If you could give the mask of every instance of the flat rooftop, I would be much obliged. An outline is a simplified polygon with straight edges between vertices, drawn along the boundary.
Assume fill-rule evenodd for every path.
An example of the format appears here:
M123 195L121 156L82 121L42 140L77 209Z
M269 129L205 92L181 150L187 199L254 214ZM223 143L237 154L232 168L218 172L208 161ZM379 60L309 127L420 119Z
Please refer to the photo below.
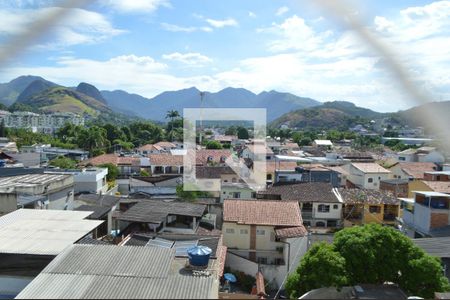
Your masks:
M49 174L28 174L26 175L15 176L5 177L0 177L0 193L13 193L16 188L26 188L43 187L52 183L68 181L73 175ZM70 183L73 184L73 177Z
M0 253L43 255L57 255L63 251L66 247L75 243L104 222L84 219L94 212L90 211L41 210L27 209L20 209L0 217Z

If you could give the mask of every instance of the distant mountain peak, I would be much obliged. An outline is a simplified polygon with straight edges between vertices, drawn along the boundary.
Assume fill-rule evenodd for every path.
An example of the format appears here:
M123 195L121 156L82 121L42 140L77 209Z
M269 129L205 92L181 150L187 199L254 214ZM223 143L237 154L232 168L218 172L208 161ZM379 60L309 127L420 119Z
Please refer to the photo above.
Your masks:
M82 93L95 99L103 103L106 103L106 101L103 97L100 91L93 85L85 82L82 82L77 86L76 91Z

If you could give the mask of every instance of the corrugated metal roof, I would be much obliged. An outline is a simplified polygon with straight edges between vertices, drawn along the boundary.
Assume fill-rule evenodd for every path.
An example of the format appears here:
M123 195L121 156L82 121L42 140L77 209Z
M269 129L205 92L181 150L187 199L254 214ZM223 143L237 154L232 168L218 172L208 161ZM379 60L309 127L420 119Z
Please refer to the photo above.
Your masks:
M124 247L112 245L73 245L60 254L18 295L15 299L35 299L39 298L56 299L68 299L72 298L83 299L188 299L195 299L218 298L218 282L215 276L194 276L191 272L184 270L184 260L174 259L174 250L145 247Z
M43 210L21 209L6 215L0 218L0 253L32 254L41 255L56 255L63 251L66 247L74 243L100 225L104 221L83 220L93 212L84 212L49 210Z
M450 237L438 237L436 238L425 238L413 239L413 241L417 246L421 248L427 253L430 255L442 258L450 258Z
M122 277L90 275L56 274L40 273L15 299L209 299L218 298L217 292L214 295L214 277L175 276L166 278L144 278Z
M146 277L150 278L157 277L167 277L174 254L173 250L167 252L167 249L143 247L119 247L111 245L77 245L71 247L70 251L66 251L54 259L42 272L47 273L75 274L84 275L126 276L137 277Z

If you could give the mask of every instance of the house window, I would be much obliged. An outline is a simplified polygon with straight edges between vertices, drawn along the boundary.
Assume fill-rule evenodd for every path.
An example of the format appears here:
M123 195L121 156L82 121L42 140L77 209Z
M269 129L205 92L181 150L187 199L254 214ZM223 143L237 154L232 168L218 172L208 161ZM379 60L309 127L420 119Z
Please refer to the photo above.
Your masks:
M379 206L369 206L369 212L371 213L375 213L379 214L381 211L381 207Z
M271 232L270 237L270 239L272 242L275 241L275 233L273 232Z
M248 229L240 229L240 234L247 235L248 233Z
M306 226L311 226L311 222L309 221L303 221L303 225Z
M275 265L284 265L284 260L281 258L276 258L274 261Z
M330 205L328 205L320 204L318 207L318 212L322 212L325 213L330 211Z
M267 174L267 178L266 176L267 180L272 180L272 174Z
M234 234L235 232L233 228L227 228L226 231L227 234Z
M316 222L316 227L325 227L326 226L325 222L321 221L317 221L319 222Z
M258 263L261 264L267 264L267 258L265 257L258 257L257 260Z
M259 229L257 229L256 234L259 235L265 235L265 230Z
M251 194L251 198L256 198L256 192L252 192Z
M398 157L398 160L400 161L404 161L407 159L404 157Z
M239 192L233 192L233 198L240 198L241 193Z
M368 183L372 183L373 182L373 178L368 178Z
M336 227L337 225L337 221L335 220L328 220L327 223L327 227Z
M336 204L334 204L333 207L333 209L338 209L339 206Z

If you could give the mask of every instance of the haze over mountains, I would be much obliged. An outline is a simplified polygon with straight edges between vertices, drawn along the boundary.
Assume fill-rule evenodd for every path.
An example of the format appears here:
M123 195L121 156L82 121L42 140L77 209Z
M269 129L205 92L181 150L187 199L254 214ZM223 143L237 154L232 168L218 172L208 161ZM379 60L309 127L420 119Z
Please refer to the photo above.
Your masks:
M191 108L200 107L200 92L196 87L174 91L164 92L152 98L147 98L121 90L109 91L99 91L94 85L84 82L80 83L77 87L65 87L46 80L38 76L21 76L7 83L0 84L0 103L10 106L24 105L35 111L44 112L70 112L95 116L101 113L117 113L157 121L166 121L165 117L168 110L177 110L182 113L183 108ZM205 92L203 107L250 108L266 108L268 121L277 126L285 124L291 127L308 128L346 128L364 119L379 119L387 117L394 117L402 123L409 123L415 125L423 125L420 119L422 107L418 107L396 113L381 113L357 106L350 102L344 101L336 101L323 103L313 99L275 91L264 92L257 94L242 88L233 88L229 87L215 93ZM447 115L450 111L450 101L429 104L440 114Z

